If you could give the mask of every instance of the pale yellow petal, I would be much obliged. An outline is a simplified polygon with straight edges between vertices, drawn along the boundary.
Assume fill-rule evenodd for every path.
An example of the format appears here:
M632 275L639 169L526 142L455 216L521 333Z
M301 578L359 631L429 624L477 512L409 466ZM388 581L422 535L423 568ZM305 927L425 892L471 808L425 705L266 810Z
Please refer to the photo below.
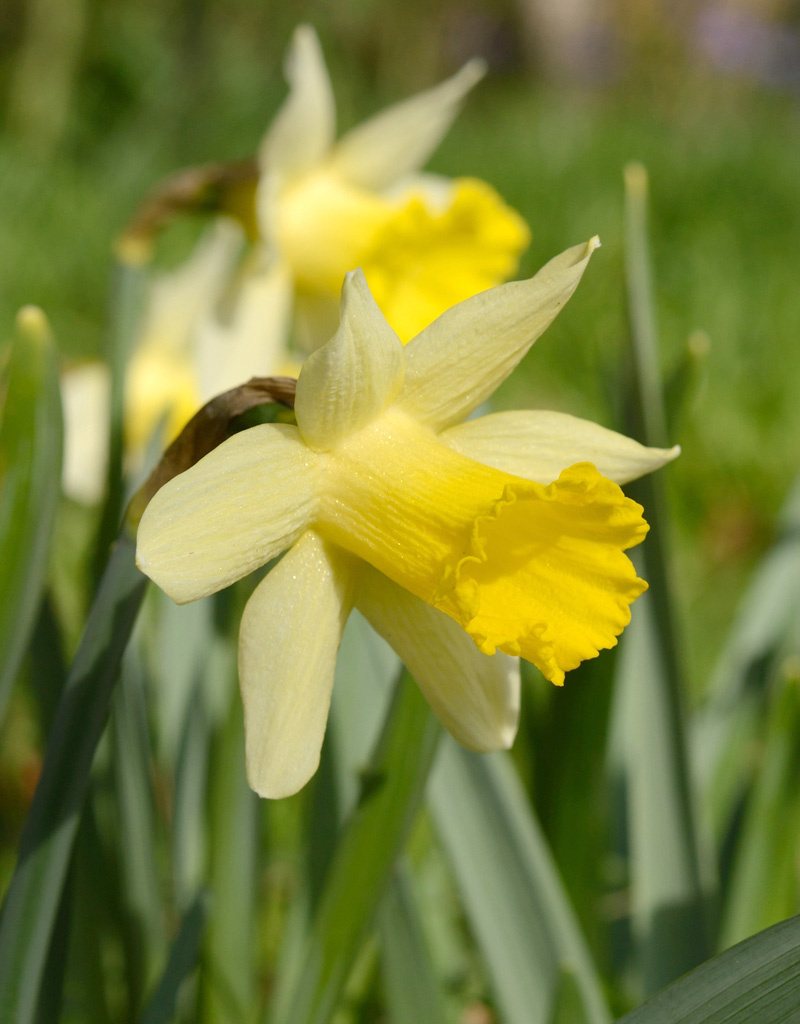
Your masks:
M240 627L239 652L239 676L245 720L247 778L251 788L264 797L279 798L296 793L317 770L328 715L336 658L342 632L352 605L352 559L311 532L305 533L256 589L247 604Z
M297 385L295 409L298 426L307 444L318 451L329 450L345 437L355 432L379 415L397 395L402 385L404 361L401 342L389 326L372 297L362 272L358 270L348 275L343 287L339 329L330 342L309 356L302 368Z
M364 563L360 570L356 605L362 613L395 650L417 682L440 721L463 746L476 752L510 748L517 730L520 702L519 660L500 653L488 656L479 651L472 639L452 618L422 601Z
M292 299L292 282L289 268L283 263L276 261L265 269L257 267L243 276L230 300L230 309L226 304L210 313L197 327L197 361L201 400L206 401L215 395L246 382L253 376L268 376L284 373L287 361Z
M511 372L552 321L574 291L599 241L595 238L586 243L569 249L549 262L530 280L510 283L487 290L460 303L443 314L406 346L406 372L404 386L397 403L414 418L440 430L460 421L481 404Z
M60 382L61 398L64 422L64 456L62 470L62 486L65 494L74 500L87 504L96 504L103 496L107 472L111 381L109 368L105 363L91 362L68 369L62 376Z
M336 145L332 153L331 168L339 176L355 185L374 190L382 190L404 176L421 168L446 134L459 111L464 98L485 73L484 61L473 59L450 78L436 86L388 108L348 132Z
M629 438L594 423L560 412L524 410L495 413L459 424L443 432L440 436L449 446L465 455L505 472L546 484L556 479L563 470L578 462L591 462L602 475L621 485L661 467L681 454L678 446L668 449L648 448Z
M184 357L191 351L194 343L194 330L198 322L210 312L224 290L245 242L243 230L234 221L221 217L200 239L188 259L173 270L155 275L149 284L147 304L137 345L143 347L153 345Z
M304 532L315 513L319 465L314 453L307 449L294 426L267 424L234 435L191 468L162 487L147 506L139 526L137 538L137 565L178 603L184 603L222 589L283 552Z
M321 160L328 151L335 137L336 112L332 88L319 41L314 29L308 25L301 25L295 31L285 63L285 75L290 88L289 94L270 126L261 147L260 158L262 172L299 173Z

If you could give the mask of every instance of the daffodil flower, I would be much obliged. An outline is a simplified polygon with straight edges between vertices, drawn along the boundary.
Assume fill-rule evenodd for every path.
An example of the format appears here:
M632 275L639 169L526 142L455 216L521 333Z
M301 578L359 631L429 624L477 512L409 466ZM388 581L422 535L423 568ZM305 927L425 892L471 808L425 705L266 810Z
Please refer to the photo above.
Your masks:
M256 202L241 200L211 227L184 265L153 277L143 324L127 373L125 425L129 469L137 471L155 429L162 424L167 443L205 400L256 375L296 373L304 354L321 344L335 329L338 297L346 272L363 266L371 289L390 323L405 342L451 305L513 276L530 235L526 224L487 183L471 178L449 179L417 173L452 124L468 91L484 74L481 60L470 61L452 78L378 114L334 142L336 117L332 88L316 34L308 25L297 28L286 63L290 92L262 141ZM102 363L75 367L61 380L66 420L65 493L91 504L101 499L105 476L110 375ZM302 352L291 352L292 336Z
M124 425L127 469L132 473L140 472L147 447L157 429L162 428L164 444L172 440L201 405L220 392L233 387L258 374L296 372L296 364L287 360L286 343L289 298L279 276L246 273L256 254L242 260L245 243L244 231L229 218L220 218L202 238L189 259L175 269L152 276L141 328L126 372ZM70 498L91 505L102 499L107 462L110 373L107 364L93 361L69 368L60 378L65 424L65 455L61 485Z
M624 496L617 485L665 464L678 451L649 449L603 428L562 414L539 412L499 413L463 422L508 375L574 291L597 240L558 255L531 280L495 287L448 310L404 347L377 307L360 270L348 276L343 292L340 327L331 341L308 358L296 384L296 425L261 425L239 433L162 488L149 503L138 528L138 565L179 604L216 592L287 551L256 588L245 609L240 630L239 676L245 714L247 771L250 785L264 797L287 796L302 787L318 766L342 628L355 605L399 653L445 727L466 747L480 751L509 747L516 732L519 700L518 654L532 661L556 685L580 662L611 646L630 618L629 605L645 588L624 552L647 533L640 506Z
M483 62L474 59L444 83L389 108L347 132L337 143L334 95L318 40L310 25L297 28L285 66L291 92L267 132L260 150L261 175L256 198L256 229L271 262L271 273L280 273L293 284L297 322L296 340L307 352L321 345L335 328L338 299L345 273L361 266L379 307L404 342L409 340L451 305L511 277L530 238L526 224L487 183L469 177L453 180L418 173L450 127L466 94L484 74Z

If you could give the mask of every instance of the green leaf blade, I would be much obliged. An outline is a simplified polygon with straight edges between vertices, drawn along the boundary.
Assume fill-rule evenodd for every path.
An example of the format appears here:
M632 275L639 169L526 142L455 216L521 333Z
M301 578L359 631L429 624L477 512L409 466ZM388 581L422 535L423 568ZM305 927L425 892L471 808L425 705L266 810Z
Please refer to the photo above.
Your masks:
M570 968L581 994L585 1022L604 1024L611 1019L591 958L547 847L507 755L474 755L449 742L443 744L428 793L434 820L458 880L465 908L491 976L495 995L507 1024L535 1024L549 1021L556 1007L563 968Z
M401 864L395 872L384 896L378 917L388 1014L391 1024L440 1024L447 1020L444 997L431 961L419 915L417 900L413 885L413 877L407 867Z
M147 582L135 566L133 539L123 534L112 553L65 688L48 741L40 780L24 827L17 864L0 917L0 1006L14 1024L28 1024L32 1021L53 927L89 782L90 771L96 748L104 729L122 655L130 635Z
M60 487L62 452L62 419L56 354L46 317L37 308L27 307L20 312L8 370L8 384L0 427L0 578L3 582L0 591L0 720L29 642L42 594Z
M800 998L800 917L794 917L756 935L706 962L678 981L670 985L620 1020L617 1024L755 1024L785 1024L796 1019Z

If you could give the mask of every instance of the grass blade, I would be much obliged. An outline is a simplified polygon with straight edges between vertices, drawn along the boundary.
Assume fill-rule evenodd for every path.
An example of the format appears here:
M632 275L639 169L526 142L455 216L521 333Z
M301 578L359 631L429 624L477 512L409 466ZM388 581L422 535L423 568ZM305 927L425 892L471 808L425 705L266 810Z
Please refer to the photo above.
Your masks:
M690 836L682 826L684 814L680 781L685 767L676 762L678 748L664 723L669 723L667 670L660 655L652 602L649 593L639 599L618 656L616 678L616 711L621 717L622 770L627 804L633 932L637 947L637 962L645 992L652 993L704 960L707 940L703 926L704 907L696 878L696 864Z
M408 869L401 864L395 871L384 895L378 915L379 934L382 950L382 962L389 1021L393 1024L442 1024L447 1018L444 997L435 974L420 920L412 877Z
M183 917L180 928L171 948L167 964L155 992L142 1017L142 1024L169 1024L174 1019L180 987L197 965L206 918L205 896L201 893L193 901Z
M800 803L797 796L800 777L800 749L796 740L800 729L800 668L788 659L781 686L776 686L762 748L761 763L736 840L733 868L726 896L719 945L723 949L783 919L797 908L797 837L800 824Z
M626 636L618 666L621 690L618 707L629 728L625 774L633 799L629 813L632 855L632 907L639 940L639 963L646 992L654 991L704 959L710 951L699 841L696 825L688 763L683 704L684 683L673 614L669 574L667 507L662 474L650 474L629 487L630 493L643 504L652 529L638 557L639 567L651 588L633 611L633 636ZM625 169L625 230L626 274L634 370L630 400L639 439L647 445L663 446L667 443L647 231L647 174L643 166L634 163ZM647 823L656 823L666 846L658 841ZM646 735L651 745L643 750L637 741ZM650 700L639 697L646 687Z
M114 547L65 688L48 741L40 780L24 827L18 860L0 919L0 1004L7 1020L19 1024L29 1024L33 1017L37 996L97 744L103 732L120 662L145 590L146 580L134 565L134 540L124 534Z
M187 710L176 767L172 837L172 856L176 904L181 911L187 907L206 876L208 852L207 822L206 818L209 756L211 732L207 709L201 693L202 681L197 681L194 698Z
M109 310L109 328L106 340L106 353L111 372L109 439L106 499L99 529L95 557L96 577L100 577L108 555L108 550L119 530L125 498L125 486L123 472L124 438L124 392L126 367L140 327L147 281L147 269L137 260L120 259L114 269Z
M600 984L584 940L546 844L507 754L474 755L449 740L443 743L429 789L429 800L435 823L459 883L464 906L491 977L496 998L506 1024L535 1024L549 1021L557 1001L562 969L573 971L582 996L583 1021L602 1024L610 1020Z
M8 381L0 426L0 597L0 721L29 642L41 598L60 487L62 448L62 425L57 362L48 323L42 312L32 306L20 311L8 369Z
M692 723L692 743L704 807L715 836L721 841L729 825L746 785L751 765L740 753L755 742L769 681L775 674L775 664L800 602L800 480L798 476L782 510L777 538L760 562L742 600L710 681L708 703L694 715Z
M157 842L151 774L151 759L143 674L130 649L123 661L120 684L114 695L111 723L114 746L113 766L120 832L119 853L123 886L122 896L130 930L130 945L126 968L129 984L129 998L133 1009L140 1009L144 995L149 992L166 953L164 930L164 912L157 859Z
M223 1024L253 1020L256 1000L255 959L256 909L259 905L258 882L258 826L259 800L247 785L244 770L244 728L240 700L236 692L230 704L228 719L212 747L212 761L209 772L210 804L209 876L212 905L205 936L203 970L201 981L202 1019L206 1024Z
M620 1020L617 1024L756 1024L786 1024L797 1019L797 1009L800 1004L800 917L794 917L758 934L708 961L677 982L672 984Z
M279 995L273 1018L276 1024L323 1024L330 1019L391 875L391 871L416 814L435 753L440 727L415 684L404 674L399 682L379 741L363 779L360 800L340 836L298 974L289 980L283 993Z

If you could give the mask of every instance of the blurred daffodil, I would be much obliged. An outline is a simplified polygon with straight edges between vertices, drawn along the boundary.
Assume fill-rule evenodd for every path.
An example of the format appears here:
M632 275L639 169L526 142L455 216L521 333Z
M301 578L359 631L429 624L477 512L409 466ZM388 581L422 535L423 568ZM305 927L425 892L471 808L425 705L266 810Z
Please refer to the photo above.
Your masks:
M404 347L377 307L360 270L348 276L343 290L340 327L331 341L308 358L297 381L296 425L262 425L237 434L157 492L140 519L137 547L138 565L179 604L215 592L287 551L256 588L241 619L239 671L245 714L247 770L251 787L264 796L277 797L296 792L316 770L328 712L336 655L346 618L355 605L399 653L444 725L463 745L479 751L509 747L516 732L520 696L517 654L529 659L556 685L580 662L611 646L630 618L629 605L645 588L624 552L647 533L640 506L623 496L618 484L662 466L678 452L645 448L604 428L559 413L505 412L463 422L507 376L575 290L597 240L552 259L532 280L499 286L454 306Z
M248 258L243 256L244 235L240 226L223 217L201 238L190 259L173 270L155 274L150 283L142 323L125 376L124 411L126 462L129 472L140 472L147 448L156 431L161 428L163 445L171 441L204 401L259 374L296 372L296 364L286 360L287 305L288 296L277 275L247 274ZM67 369L61 380L66 438L62 485L67 496L90 505L102 499L107 459L110 374L106 363L90 362Z
M470 178L450 179L418 173L456 117L465 95L484 74L482 61L473 60L442 84L395 105L357 126L335 142L336 116L332 88L316 34L308 25L297 28L285 66L291 92L266 134L260 150L260 175L255 208L258 233L278 272L291 279L295 295L298 345L310 352L329 337L335 327L338 298L345 273L361 266L377 304L404 343L450 306L513 275L530 236L526 224L487 183Z

